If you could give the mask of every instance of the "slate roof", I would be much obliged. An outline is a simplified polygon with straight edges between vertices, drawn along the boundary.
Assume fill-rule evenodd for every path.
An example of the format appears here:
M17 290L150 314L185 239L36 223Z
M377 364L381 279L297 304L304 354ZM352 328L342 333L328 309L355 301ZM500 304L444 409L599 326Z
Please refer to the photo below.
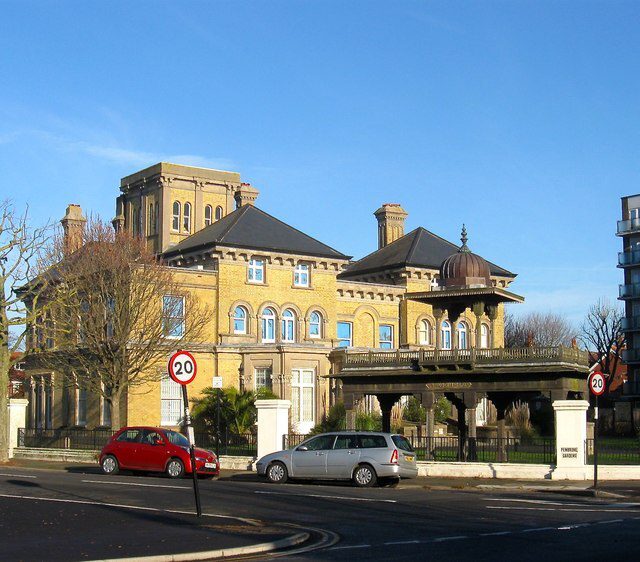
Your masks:
M339 275L340 278L351 278L359 275L402 267L418 267L432 269L438 269L443 261L458 250L458 246L440 237L421 227L419 227L395 241L355 262ZM496 276L515 277L515 274L488 261L490 268L491 274Z
M345 255L296 229L252 205L243 205L228 215L190 236L165 252L162 256L169 258L206 248L221 245L242 248L289 253L348 260L350 256Z

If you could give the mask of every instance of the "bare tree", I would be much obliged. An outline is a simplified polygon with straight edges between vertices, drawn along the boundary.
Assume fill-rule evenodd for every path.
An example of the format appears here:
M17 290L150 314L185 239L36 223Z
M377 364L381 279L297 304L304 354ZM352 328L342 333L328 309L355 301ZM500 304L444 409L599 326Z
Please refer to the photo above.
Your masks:
M46 289L44 282L34 285L26 293L23 287L33 275L38 265L41 250L46 244L51 232L49 226L34 229L29 227L27 210L19 213L9 201L0 203L0 462L6 461L8 456L8 440L7 395L9 380L9 370L17 360L15 352L23 347L30 326L34 323L36 318L33 310L24 304L24 298L36 304Z
M54 246L53 256L60 258L56 273L56 281L64 287L65 298L55 311L55 348L38 353L39 363L63 375L66 383L72 387L86 389L101 396L111 406L111 426L118 429L121 424L121 400L126 390L149 391L162 377L168 354L175 349L196 348L201 341L209 313L206 307L190 292L186 291L175 279L176 272L162 264L148 248L144 239L123 231L115 233L110 225L98 219L90 219L84 231L84 244L70 255L64 255L66 245L59 240Z
M587 350L596 354L596 361L604 372L611 375L615 374L625 342L625 335L621 328L622 319L624 315L622 309L612 304L607 299L603 298L590 307L586 317L581 327L579 337Z
M566 318L556 313L545 313L533 312L521 317L516 317L510 314L505 314L505 328L504 333L505 347L550 347L563 345L567 346L571 345L574 334L574 329Z

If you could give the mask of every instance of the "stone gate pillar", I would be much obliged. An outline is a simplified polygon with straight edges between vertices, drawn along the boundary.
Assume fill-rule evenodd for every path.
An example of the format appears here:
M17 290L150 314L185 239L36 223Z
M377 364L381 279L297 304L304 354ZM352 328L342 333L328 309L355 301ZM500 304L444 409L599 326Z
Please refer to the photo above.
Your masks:
M589 407L589 402L584 400L555 400L553 404L555 415L556 439L556 469L552 472L551 479L570 479L583 480L587 478L586 455L585 449L587 433L586 413Z
M279 451L283 449L283 436L289 432L289 410L292 402L286 400L271 399L269 400L256 400L255 404L258 412L258 432L257 437L258 444L257 457L260 458L265 455L274 452Z
M18 428L26 428L26 414L29 401L25 399L12 398L8 400L9 445L8 452L9 459L13 457L13 450L18 444Z

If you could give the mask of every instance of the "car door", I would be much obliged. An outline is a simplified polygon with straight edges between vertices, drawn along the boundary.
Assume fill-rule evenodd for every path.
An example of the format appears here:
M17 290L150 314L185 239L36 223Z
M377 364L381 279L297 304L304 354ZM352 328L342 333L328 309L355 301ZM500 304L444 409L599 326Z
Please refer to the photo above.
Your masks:
M159 431L152 429L144 429L137 454L139 467L146 470L160 472L164 471L166 461L168 457L167 446L164 437Z
M326 464L327 454L332 447L335 440L335 434L327 434L318 436L307 441L295 448L292 454L292 461L293 477L312 478L326 478Z
M139 443L142 433L141 429L135 428L129 428L121 433L116 440L115 455L121 467L124 468L134 469L139 468L139 460L137 454L140 443Z
M344 479L350 479L354 468L358 463L360 453L356 434L338 434L333 449L327 452L327 478Z

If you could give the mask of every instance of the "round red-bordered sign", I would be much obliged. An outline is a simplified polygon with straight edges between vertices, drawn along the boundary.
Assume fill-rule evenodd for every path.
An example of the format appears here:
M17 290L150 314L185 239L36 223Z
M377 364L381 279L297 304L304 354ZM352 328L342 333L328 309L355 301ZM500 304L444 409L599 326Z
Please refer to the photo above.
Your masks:
M590 390L593 395L598 396L602 395L605 391L606 387L606 381L604 375L600 372L595 372L590 375L588 384Z
M171 356L168 362L168 371L171 378L177 383L183 385L187 385L195 379L197 371L197 367L196 360L190 352L182 350L179 350Z

